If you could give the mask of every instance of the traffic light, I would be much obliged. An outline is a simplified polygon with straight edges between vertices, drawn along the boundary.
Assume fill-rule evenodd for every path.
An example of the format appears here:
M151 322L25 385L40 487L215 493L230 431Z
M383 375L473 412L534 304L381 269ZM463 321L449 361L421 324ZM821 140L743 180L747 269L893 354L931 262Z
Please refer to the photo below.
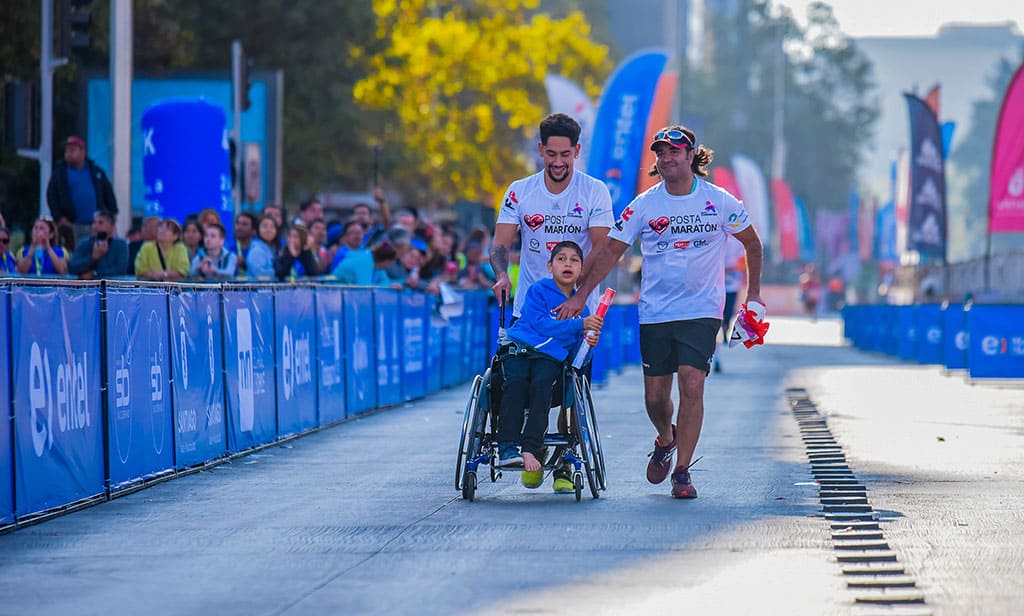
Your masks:
M66 57L76 51L87 50L90 46L90 32L92 24L91 6L94 0L57 0L55 7L55 21L57 33L55 49L57 57Z

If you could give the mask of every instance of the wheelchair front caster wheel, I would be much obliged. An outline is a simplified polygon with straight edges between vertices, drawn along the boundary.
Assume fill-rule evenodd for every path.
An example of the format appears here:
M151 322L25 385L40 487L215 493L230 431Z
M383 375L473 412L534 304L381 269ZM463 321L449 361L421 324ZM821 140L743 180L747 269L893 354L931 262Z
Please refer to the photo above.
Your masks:
M584 483L583 475L579 472L575 472L573 476L573 483L575 491L575 496L577 502L581 500L583 491Z
M475 492L477 485L477 476L475 470L467 473L463 480L462 494L463 498L471 502L474 500Z

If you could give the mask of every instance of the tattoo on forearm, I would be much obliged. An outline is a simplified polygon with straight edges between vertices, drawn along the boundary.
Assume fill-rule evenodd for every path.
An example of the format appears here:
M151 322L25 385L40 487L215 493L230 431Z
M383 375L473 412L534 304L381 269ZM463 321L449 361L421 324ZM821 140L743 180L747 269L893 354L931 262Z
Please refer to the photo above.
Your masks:
M490 261L495 273L507 272L508 268L508 249L504 246L494 246L491 252Z

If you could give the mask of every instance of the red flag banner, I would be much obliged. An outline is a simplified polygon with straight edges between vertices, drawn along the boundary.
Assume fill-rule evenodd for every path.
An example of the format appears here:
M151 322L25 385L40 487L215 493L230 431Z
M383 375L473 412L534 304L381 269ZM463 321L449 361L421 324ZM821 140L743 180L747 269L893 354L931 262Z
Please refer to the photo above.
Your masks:
M1003 100L993 145L990 179L989 224L989 233L1009 233L1024 232L1024 63L1013 76Z
M780 257L784 260L797 260L800 256L800 248L797 230L796 212L792 192L785 180L776 178L771 180L772 192L779 238Z
M731 194L739 200L743 199L742 195L735 177L729 169L722 167L717 167L712 170L713 183Z

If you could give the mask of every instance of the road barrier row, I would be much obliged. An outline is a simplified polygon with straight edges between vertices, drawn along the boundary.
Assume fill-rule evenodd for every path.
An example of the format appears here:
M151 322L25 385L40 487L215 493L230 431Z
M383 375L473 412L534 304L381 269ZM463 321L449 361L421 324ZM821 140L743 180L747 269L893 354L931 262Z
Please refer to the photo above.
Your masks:
M377 409L400 404L467 381L483 370L494 350L498 317L488 292L462 292L460 309L440 317L436 296L390 289L328 285L163 285L124 282L54 284L19 281L0 285L0 313L6 317L0 331L0 399L9 401L9 426L0 430L0 531L83 507L220 460ZM594 358L594 383L639 360L636 305L615 307L608 314L602 341Z
M856 347L863 350L880 352L926 364L939 364L950 370L966 370L970 378L1024 379L1024 305L1008 304L971 304L945 303L897 306L885 305L849 305L843 308L844 335Z

